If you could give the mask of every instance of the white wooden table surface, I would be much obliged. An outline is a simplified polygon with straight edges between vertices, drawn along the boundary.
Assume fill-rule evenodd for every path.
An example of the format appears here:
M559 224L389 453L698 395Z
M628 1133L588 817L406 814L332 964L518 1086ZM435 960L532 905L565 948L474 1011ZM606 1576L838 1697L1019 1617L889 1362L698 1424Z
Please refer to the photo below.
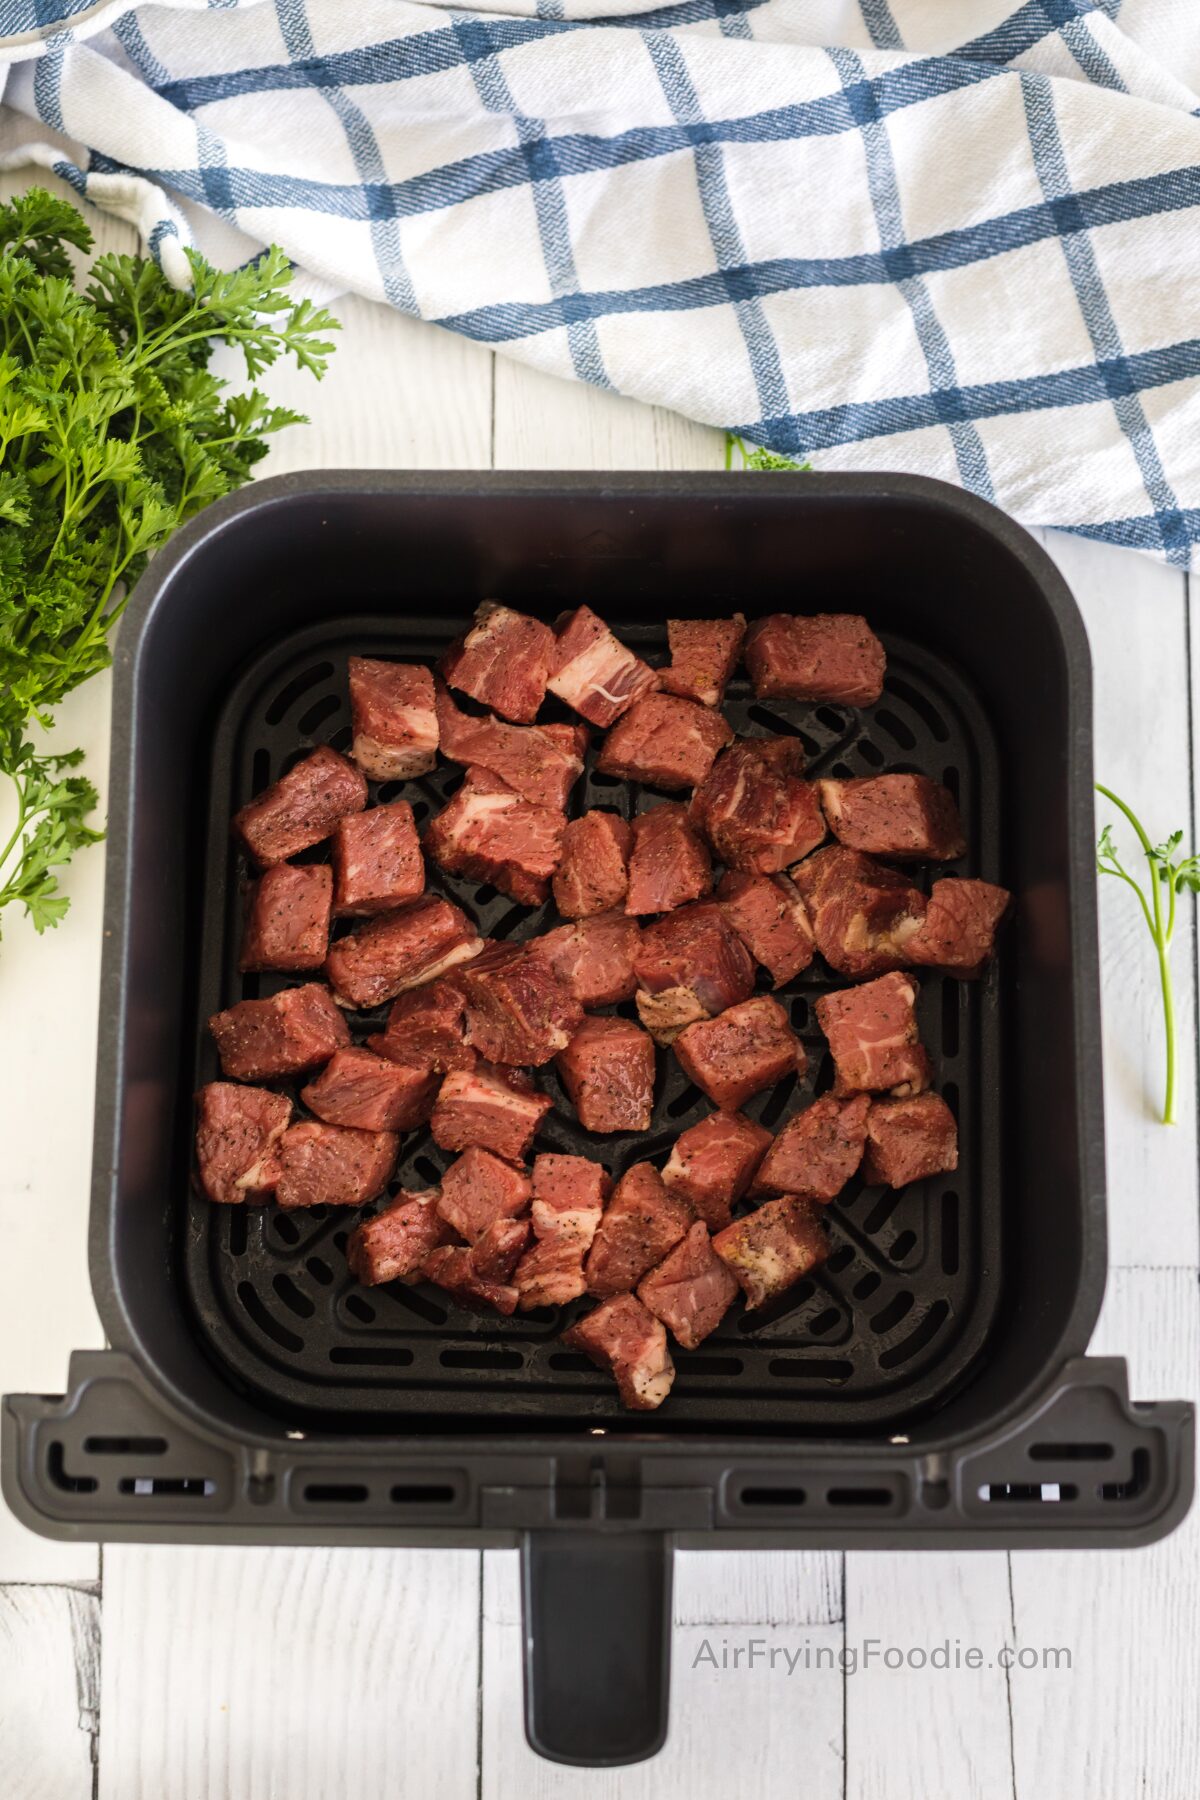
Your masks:
M1200 1789L1200 1514L1155 1549L1130 1553L688 1554L677 1557L671 1735L653 1762L610 1774L562 1769L535 1759L522 1738L516 1553L59 1546L29 1534L0 1505L0 1796L12 1800L395 1800L506 1800L513 1794L703 1800L753 1792L764 1800L1035 1800L1194 1800ZM0 972L0 1390L62 1392L69 1350L103 1342L90 1296L85 1253L103 859L93 850L70 873L71 916L45 940L6 918ZM313 417L278 443L266 472L310 466L505 468L718 468L723 450L717 435L664 413L529 373L469 343L352 298L339 305L344 337L323 386L286 377L273 384ZM1197 1396L1199 1360L1194 933L1190 920L1174 953L1180 1007L1182 1124L1159 1129L1147 1108L1160 1083L1160 1026L1149 945L1128 895L1109 882L1101 892L1111 1275L1094 1349L1128 1355L1135 1398ZM1049 533L1046 544L1072 585L1087 622L1095 665L1098 774L1141 809L1153 833L1196 829L1194 756L1200 725L1200 631L1189 634L1185 577L1138 557ZM987 1665L975 1672L715 1672L696 1652L754 1637L792 1649L955 1641L982 1646ZM104 786L110 691L100 678L62 709L61 739L87 746L89 773ZM1006 1672L992 1660L1002 1644L1069 1649L1071 1668ZM123 227L100 224L103 246L134 247Z

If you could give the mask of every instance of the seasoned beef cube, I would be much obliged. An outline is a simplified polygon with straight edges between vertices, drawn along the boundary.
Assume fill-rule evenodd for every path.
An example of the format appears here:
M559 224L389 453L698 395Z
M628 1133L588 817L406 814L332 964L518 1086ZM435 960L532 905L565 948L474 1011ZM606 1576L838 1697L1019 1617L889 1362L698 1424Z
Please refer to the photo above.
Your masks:
M660 1044L670 1044L684 1027L698 1019L715 1016L728 1007L749 998L754 988L754 968L746 949L718 906L703 901L684 906L642 929L633 964L638 980L637 1007L642 1022Z
M859 986L826 994L816 1004L817 1019L828 1040L836 1069L835 1095L888 1090L898 1096L917 1094L928 1086L930 1072L927 1054L919 1041L914 1008L919 988L912 976L894 972Z
M670 665L659 672L660 683L667 692L694 700L708 707L718 707L723 699L725 687L737 664L746 628L743 615L735 614L729 619L701 620L668 619L668 641L672 659Z
M770 1201L718 1233L711 1242L715 1253L725 1262L745 1292L748 1309L756 1309L779 1296L827 1257L829 1248L818 1207L802 1198L786 1195Z
M210 1018L207 1025L217 1044L223 1074L237 1079L252 1081L275 1079L308 1071L328 1060L338 1048L350 1042L349 1028L327 989L319 983L311 983L283 990L269 998L239 1002Z
M429 855L444 870L489 883L523 905L538 906L548 897L550 880L560 861L565 818L562 812L528 802L487 769L472 767L454 798L428 825L424 844Z
M531 1195L531 1184L526 1174L487 1150L473 1146L464 1151L444 1172L438 1204L439 1215L464 1238L473 1243L495 1220L519 1217L527 1212Z
M475 1145L514 1161L520 1161L528 1151L543 1115L552 1108L552 1100L538 1091L531 1079L520 1070L499 1068L479 1060L474 1069L451 1072L444 1077L430 1123L435 1142L443 1149L461 1151Z
M425 890L425 869L410 803L401 800L371 808L340 821L333 835L333 865L336 878L335 904L338 915L370 915L392 909L420 896Z
M597 1229L585 1266L588 1291L602 1298L630 1290L684 1237L695 1217L687 1203L664 1184L657 1171L648 1163L638 1163L628 1170L618 1183Z
M886 973L912 961L911 946L926 914L926 898L902 873L879 864L858 852L836 846L820 851L794 867L790 873L805 902L818 949L833 970L855 978Z
M531 804L562 812L572 789L582 772L589 736L587 727L557 724L528 727L506 724L492 717L472 716L459 709L440 682L436 699L442 754L452 761L489 772Z
M623 1405L634 1410L654 1410L667 1398L676 1373L667 1346L666 1329L633 1294L623 1294L597 1307L562 1335L562 1343L581 1352L615 1378Z
M803 752L796 738L778 737L739 740L720 756L689 804L689 819L712 846L718 858L730 869L759 873L776 873L816 847L827 834L815 784L802 780Z
M744 644L744 660L758 697L832 702L858 706L869 705L881 698L886 662L883 646L861 616L849 614L825 614L806 617L776 613L751 622Z
M577 919L608 911L623 904L628 886L628 863L631 841L630 825L617 814L595 809L567 822L563 835L561 860L553 879L554 900L559 912L567 919Z
M686 1028L675 1041L674 1051L685 1072L719 1108L735 1111L756 1093L806 1069L806 1054L791 1026L784 1008L767 996L757 996L727 1010L714 1019L702 1020Z
M465 1007L462 993L452 980L437 980L403 994L394 1002L390 1010L385 1031L367 1039L368 1047L390 1060L442 1073L472 1068L477 1055L465 1042Z
M573 1035L568 1046L557 1054L556 1065L582 1126L592 1132L646 1131L652 1122L655 1057L653 1041L633 1022L619 1018L588 1016Z
M871 1101L867 1118L867 1139L862 1171L867 1182L897 1188L937 1173L955 1171L958 1161L957 1121L942 1097L927 1091L913 1097Z
M388 1061L365 1048L353 1047L339 1049L314 1082L302 1089L301 1100L323 1122L370 1131L410 1131L429 1119L439 1086L439 1077L426 1070Z
M939 968L962 979L978 977L992 956L996 929L1011 905L1011 893L1000 887L980 880L944 878L934 882L922 925L905 944L908 963Z
M254 859L264 868L285 861L329 836L340 818L366 807L367 785L360 771L330 747L324 745L295 765L290 771L236 813L232 827Z
M517 1267L533 1237L528 1219L499 1218L487 1227L471 1248L470 1261L474 1273L483 1280L507 1283L512 1281Z
M905 859L955 860L965 854L966 844L956 804L948 788L924 775L907 773L846 780L824 779L819 783L821 802L831 832L844 846L866 853Z
M526 944L491 943L474 963L454 978L465 1002L467 1043L489 1062L527 1067L543 1065L567 1045L583 1019L582 1008L547 962L533 955Z
M320 969L327 954L332 893L332 873L327 865L294 866L283 862L267 868L251 890L238 965L242 972L261 970L293 972Z
M353 656L347 660L353 732L351 755L364 774L381 781L410 779L431 770L437 761L438 726L434 705L434 682L430 670L421 666Z
M832 1201L859 1168L866 1140L869 1099L864 1095L843 1099L832 1094L823 1096L787 1122L760 1163L751 1190L753 1194L786 1193L820 1203Z
M547 688L595 726L607 727L643 694L657 687L657 674L614 636L607 626L590 608L583 606L557 621L555 651Z
M447 682L510 721L532 723L544 699L548 674L555 647L554 633L540 621L495 602L486 601L477 608L474 626L441 659L440 667Z
M425 895L402 908L371 919L365 926L331 944L325 970L339 1002L355 1008L372 1008L431 980L477 955L484 945L464 911L439 896Z
M759 1164L772 1141L771 1132L737 1112L716 1111L680 1134L662 1171L662 1181L689 1203L696 1213L714 1232L730 1222L732 1205L745 1194Z
M726 918L756 962L768 970L777 990L809 966L815 953L815 942L804 901L793 881L785 875L761 875L731 871L724 876L717 889L717 899Z
M425 1260L437 1246L449 1242L453 1234L436 1210L440 1191L437 1187L419 1192L401 1191L389 1205L355 1227L349 1236L346 1254L351 1273L363 1285L376 1285L400 1279L408 1284L420 1279Z
M434 1249L426 1259L422 1272L426 1278L449 1293L461 1305L474 1310L489 1308L508 1316L514 1312L519 1297L517 1288L480 1270L473 1248L459 1245L446 1245ZM507 1259L488 1254L489 1246L485 1246L483 1260L490 1266ZM524 1243L527 1233L522 1230L511 1235Z
M206 1084L197 1095L198 1112L196 1151L200 1183L209 1200L223 1204L264 1201L272 1194L278 1175L278 1144L293 1115L289 1099L264 1089L219 1081Z
M634 916L670 911L711 891L712 871L709 853L688 821L686 808L678 802L665 802L632 820L628 888L625 911Z
M678 1245L638 1284L637 1297L669 1330L684 1349L695 1349L715 1330L739 1292L739 1283L724 1261L713 1251L707 1226L698 1220Z
M605 914L591 915L543 934L529 942L530 955L547 963L583 1008L613 1005L633 998L637 984L634 972L634 958L640 934L638 924L619 910Z
M695 787L706 779L717 753L732 741L733 731L720 713L683 698L652 692L634 703L610 730L595 762L597 772L670 790Z
M586 1248L566 1238L547 1238L533 1243L524 1253L512 1276L512 1281L519 1294L518 1306L522 1312L542 1307L562 1305L583 1295L587 1289L584 1268Z
M395 1132L358 1130L306 1120L290 1126L280 1141L279 1154L280 1167L275 1198L283 1209L322 1205L355 1207L374 1198L385 1188L395 1164L400 1140Z
M531 1220L538 1241L524 1253L512 1279L519 1292L521 1311L564 1303L585 1293L584 1261L598 1227L610 1185L605 1171L587 1158L546 1153L535 1158Z

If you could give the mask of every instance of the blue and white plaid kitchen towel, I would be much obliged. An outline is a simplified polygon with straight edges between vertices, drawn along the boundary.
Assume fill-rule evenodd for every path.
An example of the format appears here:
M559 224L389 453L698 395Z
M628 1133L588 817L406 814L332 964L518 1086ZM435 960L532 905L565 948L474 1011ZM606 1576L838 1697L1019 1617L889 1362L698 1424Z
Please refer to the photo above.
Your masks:
M49 160L86 195L137 220L171 276L187 275L178 242L191 229L211 255L234 226L258 246L275 239L310 275L466 334L540 368L664 405L820 467L899 468L955 479L1021 517L1193 565L1200 540L1200 0L600 0L486 0L470 8L412 0L171 0L131 9L111 0L0 0L0 71L6 104L79 147L75 167L56 149Z

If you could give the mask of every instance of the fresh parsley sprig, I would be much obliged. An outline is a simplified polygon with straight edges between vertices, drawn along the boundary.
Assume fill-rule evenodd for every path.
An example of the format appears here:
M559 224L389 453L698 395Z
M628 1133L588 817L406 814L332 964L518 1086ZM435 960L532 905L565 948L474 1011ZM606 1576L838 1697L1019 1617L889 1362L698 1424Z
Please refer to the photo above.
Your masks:
M736 468L755 471L792 471L803 472L811 470L812 465L808 462L801 463L763 447L750 445L737 433L725 432L725 468L727 472L735 468L735 453L738 459Z

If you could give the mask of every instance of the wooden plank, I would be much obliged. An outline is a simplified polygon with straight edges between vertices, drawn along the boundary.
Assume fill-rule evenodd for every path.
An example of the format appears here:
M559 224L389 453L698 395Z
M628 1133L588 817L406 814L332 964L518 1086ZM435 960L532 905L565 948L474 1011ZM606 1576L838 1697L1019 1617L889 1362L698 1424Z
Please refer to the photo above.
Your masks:
M652 407L534 369L498 356L495 363L494 464L497 469L711 469L723 466L724 435L659 407Z
M99 1718L100 1605L96 1591L70 1586L0 1585L0 1792L17 1800L91 1800L94 1776L93 1762Z

